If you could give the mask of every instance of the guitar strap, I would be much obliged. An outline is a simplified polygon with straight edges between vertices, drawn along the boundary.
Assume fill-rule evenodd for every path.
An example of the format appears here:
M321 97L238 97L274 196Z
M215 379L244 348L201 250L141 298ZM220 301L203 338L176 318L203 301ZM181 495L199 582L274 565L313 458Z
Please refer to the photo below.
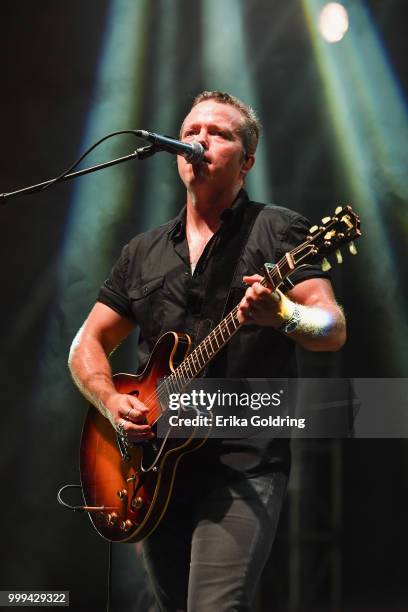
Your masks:
M198 345L211 330L223 318L231 293L232 285L239 263L255 221L265 204L252 202L245 207L238 226L235 220L231 222L232 227L227 226L228 237L221 239L212 264L211 277L207 285L202 312L202 318L198 327L194 345Z

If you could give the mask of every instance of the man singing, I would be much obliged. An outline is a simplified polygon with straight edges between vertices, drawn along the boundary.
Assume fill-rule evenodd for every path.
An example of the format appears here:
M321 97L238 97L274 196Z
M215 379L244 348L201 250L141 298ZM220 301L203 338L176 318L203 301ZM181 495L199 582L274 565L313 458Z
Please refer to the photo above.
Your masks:
M305 239L310 226L302 216L285 208L252 203L243 187L246 176L254 164L260 124L253 110L235 97L222 92L204 92L197 96L180 129L180 139L188 143L199 142L206 151L203 160L196 164L178 156L178 172L186 188L186 204L178 217L159 227L134 237L125 248L101 289L97 301L73 343L69 363L74 380L82 392L130 442L138 443L155 435L144 419L147 409L136 397L116 392L107 356L136 326L140 326L139 361L142 370L156 341L166 330L187 332L196 346L230 309L239 303L238 319L245 324L212 361L205 376L216 378L284 378L296 376L295 343L314 351L337 351L345 343L345 318L333 295L330 281L319 265L308 265L290 275L291 284L274 292L262 285L258 272L265 262L275 262ZM244 439L211 439L200 449L183 457L177 473L175 490L163 520L143 544L145 562L160 611L222 612L251 609L256 586L272 546L287 482L290 459L288 439L271 440L255 436Z

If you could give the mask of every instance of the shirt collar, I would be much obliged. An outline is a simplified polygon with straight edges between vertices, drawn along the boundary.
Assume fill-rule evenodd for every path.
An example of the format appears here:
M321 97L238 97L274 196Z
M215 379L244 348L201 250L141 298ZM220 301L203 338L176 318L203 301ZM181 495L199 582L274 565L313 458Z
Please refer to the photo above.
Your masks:
M186 211L186 206L184 206L180 212L174 220L169 229L168 234L173 241L177 241L181 240L184 236L185 231Z
M249 202L249 198L247 192L243 189L241 189L238 194L231 207L223 210L221 217L223 224L227 225L231 224L236 221L240 218L246 206Z
M245 189L241 189L230 208L224 209L221 214L222 226L231 226L240 219L243 212L249 202L249 198ZM184 238L185 234L186 212L186 206L184 206L172 224L168 232L170 238L174 241L178 241Z

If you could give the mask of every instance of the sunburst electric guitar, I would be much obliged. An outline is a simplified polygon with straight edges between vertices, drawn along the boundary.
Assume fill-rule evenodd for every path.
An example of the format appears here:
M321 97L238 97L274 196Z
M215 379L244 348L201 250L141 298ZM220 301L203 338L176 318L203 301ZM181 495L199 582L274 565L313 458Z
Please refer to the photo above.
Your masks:
M80 450L81 481L86 510L97 532L106 539L117 542L136 542L146 537L155 529L165 512L171 495L178 463L184 454L195 450L205 443L205 437L192 435L186 439L165 436L135 445L130 444L118 434L107 419L94 407L90 405L83 428ZM196 378L213 358L239 330L241 325L238 319L236 306L194 350L190 352L191 339L186 334L170 331L159 338L141 375L119 374L114 376L114 383L118 392L135 396L148 407L147 420L151 426L156 426L168 409L169 390L180 393L192 379ZM262 284L274 290L292 273L306 263L337 250L338 260L342 261L338 248L349 242L351 252L356 253L353 240L361 235L359 218L350 207L337 208L334 216L323 218L320 225L312 227L306 240L288 253L275 265L265 264L263 268L264 276Z

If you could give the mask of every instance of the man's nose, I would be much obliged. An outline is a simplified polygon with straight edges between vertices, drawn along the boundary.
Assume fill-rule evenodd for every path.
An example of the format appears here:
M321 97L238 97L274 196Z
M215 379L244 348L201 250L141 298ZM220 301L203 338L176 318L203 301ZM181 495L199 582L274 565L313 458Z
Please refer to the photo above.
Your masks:
M208 150L209 145L208 138L208 132L204 129L202 129L198 135L197 138L197 142L198 142L202 145L204 149Z

